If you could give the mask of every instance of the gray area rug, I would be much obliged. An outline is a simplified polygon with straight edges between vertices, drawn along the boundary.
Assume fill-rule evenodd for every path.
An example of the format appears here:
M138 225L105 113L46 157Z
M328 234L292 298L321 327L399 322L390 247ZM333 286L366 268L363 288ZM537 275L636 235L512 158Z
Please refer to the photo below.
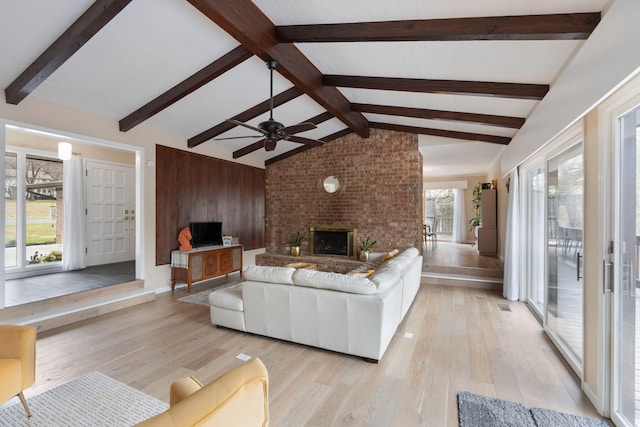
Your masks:
M229 287L241 282L242 281L235 281L226 284L197 293L193 293L183 297L182 297L177 300L184 302L189 303L206 306L209 307L209 302L208 297L211 292L221 289Z
M577 416L552 410L536 408L529 410L520 403L497 399L464 391L458 394L459 426L464 427L582 427L609 427L608 423L595 419Z
M32 414L32 418L27 418L23 407L16 397L0 408L0 427L57 427L132 426L166 410L169 406L161 401L98 372L92 372L27 399Z

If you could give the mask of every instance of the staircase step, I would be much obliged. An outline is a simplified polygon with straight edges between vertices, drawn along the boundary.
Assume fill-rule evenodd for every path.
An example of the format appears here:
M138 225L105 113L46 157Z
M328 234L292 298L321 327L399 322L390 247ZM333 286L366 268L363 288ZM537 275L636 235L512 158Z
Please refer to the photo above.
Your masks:
M450 266L428 265L423 270L423 272L428 273L448 274L455 275L461 275L478 276L496 278L503 278L503 270L485 268L469 267Z
M0 310L0 323L7 323L34 326L39 332L48 330L95 317L133 306L155 300L156 295L154 290L144 290L142 280L78 293L8 308Z
M465 287L498 291L503 290L503 280L501 277L497 278L482 276L459 274L449 274L441 273L423 272L422 274L423 282L428 284Z

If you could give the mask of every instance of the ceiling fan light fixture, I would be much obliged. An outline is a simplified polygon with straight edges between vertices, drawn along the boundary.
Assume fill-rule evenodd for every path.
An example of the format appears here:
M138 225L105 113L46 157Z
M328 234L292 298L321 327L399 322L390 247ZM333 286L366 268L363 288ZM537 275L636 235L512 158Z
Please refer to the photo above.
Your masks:
M317 128L316 124L310 122L300 123L296 125L287 126L273 119L274 100L273 91L273 71L277 65L277 61L271 59L266 62L267 67L270 71L270 83L269 116L268 120L260 122L257 127L242 122L234 119L228 119L228 121L236 125L248 128L260 133L257 137L264 137L264 147L266 151L273 151L276 147L278 141L283 140L289 141L294 137L293 141L304 144L311 143L316 145L324 143L318 140L297 136L295 134ZM230 138L218 138L221 139L234 139L238 137L232 137Z

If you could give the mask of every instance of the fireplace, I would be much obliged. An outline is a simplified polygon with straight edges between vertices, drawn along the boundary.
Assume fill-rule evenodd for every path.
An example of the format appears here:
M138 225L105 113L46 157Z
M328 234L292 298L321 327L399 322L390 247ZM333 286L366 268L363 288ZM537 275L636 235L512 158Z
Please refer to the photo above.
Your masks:
M336 227L312 227L310 230L310 251L312 255L331 256L338 256L351 258L355 258L357 255L355 244L357 241L357 229L342 228Z

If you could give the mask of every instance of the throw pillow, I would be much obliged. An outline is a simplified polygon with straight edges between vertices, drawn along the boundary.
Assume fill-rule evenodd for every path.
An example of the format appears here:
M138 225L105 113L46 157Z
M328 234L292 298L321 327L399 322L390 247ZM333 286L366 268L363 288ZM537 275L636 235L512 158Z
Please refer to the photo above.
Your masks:
M397 255L399 251L398 249L394 249L394 250L389 252L383 257L383 261L381 262L385 262L392 258L396 255Z

